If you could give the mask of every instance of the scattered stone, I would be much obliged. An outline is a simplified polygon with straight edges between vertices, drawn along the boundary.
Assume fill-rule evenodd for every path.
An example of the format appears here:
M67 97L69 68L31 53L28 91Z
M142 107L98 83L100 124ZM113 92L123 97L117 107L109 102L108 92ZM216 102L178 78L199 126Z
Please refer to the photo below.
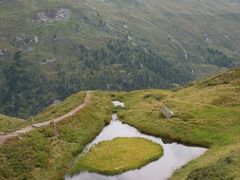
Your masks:
M18 35L15 37L15 41L17 41L15 42L22 41L25 37L24 33L23 35Z
M133 40L133 37L129 36L128 35L128 39L129 41Z
M40 65L44 65L47 64L52 63L56 60L53 58L48 58L44 60L39 62Z
M34 47L39 41L38 37L36 36L30 35L23 33L21 34L17 34L16 36L12 37L14 41L15 45L15 46L19 46L21 49L22 51L24 48L24 51L30 52L34 51Z
M35 43L38 43L39 41L37 36L34 36L34 39Z
M161 112L164 116L164 117L168 119L174 116L174 115L173 111L165 106L165 108L164 106L161 110Z
M210 42L209 34L208 33L204 33L203 36L204 36L204 40L208 45Z
M69 19L70 17L70 10L63 8L60 9L56 12L55 21L65 21Z
M62 100L57 100L59 99L55 100L54 101L51 106L54 106L62 102L60 101Z
M38 41L39 41L37 36L35 36L27 35L23 33L24 34L19 34L16 36L15 37L15 42L18 43L16 42L21 42L25 44L26 46L30 46L34 44L38 43Z
M230 40L230 39L229 35L225 34L224 36L226 39Z
M117 107L119 106L120 107L125 107L124 103L119 101L112 101L113 105Z
M33 124L32 127L39 128L41 128L42 127L40 123L38 124Z
M35 49L32 47L28 47L27 50L27 52L31 52Z
M0 48L0 55L3 56L6 54L7 50L6 48Z

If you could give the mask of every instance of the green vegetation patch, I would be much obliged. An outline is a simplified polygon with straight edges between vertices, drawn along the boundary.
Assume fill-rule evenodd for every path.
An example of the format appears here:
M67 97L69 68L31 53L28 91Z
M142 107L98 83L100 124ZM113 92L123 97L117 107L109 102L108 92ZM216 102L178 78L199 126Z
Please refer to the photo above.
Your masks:
M128 170L139 168L147 164L152 161L159 159L163 154L163 149L160 145L148 140L141 138L117 138L110 141L104 141L99 143L90 149L87 153L80 157L74 167L70 173L75 174L81 171L87 171L96 172L109 175L119 174Z
M199 168L193 171L188 175L187 179L190 180L194 180L209 179L213 180L224 179L238 179L237 176L238 168L236 168L240 166L240 160L239 155L240 157L240 152L238 148L237 150L231 151L231 153L222 158L215 163L216 164L211 165L201 168Z

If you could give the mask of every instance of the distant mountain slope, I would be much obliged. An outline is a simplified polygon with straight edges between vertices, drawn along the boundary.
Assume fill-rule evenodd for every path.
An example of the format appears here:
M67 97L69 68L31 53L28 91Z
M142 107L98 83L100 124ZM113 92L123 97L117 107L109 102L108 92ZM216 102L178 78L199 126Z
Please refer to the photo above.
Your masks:
M240 38L239 34L240 24L240 0L234 0L171 0L120 0L49 0L0 0L0 85L5 88L0 94L1 113L25 117L38 112L56 99L62 99L67 96L82 89L98 89L127 90L149 88L169 88L218 71L240 65ZM11 74L6 74L6 69L13 64L15 54L21 54L21 59L25 60L28 65L19 67L28 74L30 78L26 77L26 83L15 92L10 85L13 80ZM32 103L26 100L32 98ZM17 105L16 101L23 102ZM30 71L32 66L35 70ZM25 93L24 89L28 89Z

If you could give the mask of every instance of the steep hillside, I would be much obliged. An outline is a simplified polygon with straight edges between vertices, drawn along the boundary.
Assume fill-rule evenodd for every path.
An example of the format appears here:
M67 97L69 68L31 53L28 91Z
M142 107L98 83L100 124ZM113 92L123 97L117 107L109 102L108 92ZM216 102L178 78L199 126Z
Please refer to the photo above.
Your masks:
M49 0L0 0L0 76L1 91L0 96L0 112L19 117L28 117L38 112L55 100L64 98L75 92L87 89L126 90L152 88L169 88L215 72L221 70L239 65L240 53L239 55L240 4L239 0L187 0L159 0L132 0L128 1L104 0ZM24 63L16 64L16 56L21 54L21 59ZM16 73L5 73L11 70L17 69ZM23 77L18 75L24 73Z

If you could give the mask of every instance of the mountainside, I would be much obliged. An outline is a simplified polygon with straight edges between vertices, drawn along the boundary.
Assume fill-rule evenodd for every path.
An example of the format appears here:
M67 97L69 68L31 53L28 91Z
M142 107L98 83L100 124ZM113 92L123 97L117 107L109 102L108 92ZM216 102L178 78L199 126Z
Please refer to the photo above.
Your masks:
M110 121L112 112L116 112L120 118L122 122L132 125L142 132L158 137L167 138L171 144L172 141L197 145L209 148L205 154L199 158L187 164L173 174L172 179L219 179L220 176L224 179L239 179L240 175L238 170L240 166L240 153L239 149L240 129L240 68L236 68L207 79L190 84L184 87L173 90L163 90L153 89L125 92L106 92L94 91L90 92L91 99L84 109L56 124L50 124L49 126L36 129L11 140L0 146L0 179L61 179L74 165L75 160L79 157L79 154L88 143L92 141L102 129ZM33 118L36 122L42 122L68 112L82 102L83 98L86 93L82 92L71 96L61 103L55 106L48 108L38 115ZM175 114L171 119L164 118L159 110L166 106L171 109ZM124 102L125 107L121 108L112 107L111 100L119 100ZM15 131L15 127L4 132Z
M104 0L6 0L0 0L0 7L0 82L1 88L0 95L1 113L22 117L26 117L35 114L55 100L62 99L77 91L89 89L120 90L128 90L150 88L170 88L180 84L184 84L197 78L208 75L220 70L240 65L240 38L239 34L240 24L240 0L200 0L180 0L132 0L128 1Z

